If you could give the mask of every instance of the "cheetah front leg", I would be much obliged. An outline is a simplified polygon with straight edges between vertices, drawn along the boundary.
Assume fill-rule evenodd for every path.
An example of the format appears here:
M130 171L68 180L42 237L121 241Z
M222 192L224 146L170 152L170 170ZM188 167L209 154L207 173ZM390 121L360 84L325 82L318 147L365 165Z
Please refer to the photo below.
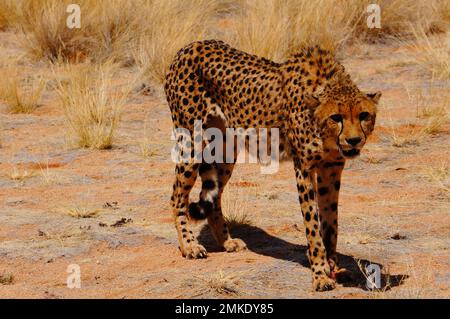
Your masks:
M319 225L319 215L317 210L315 186L314 183L314 170L303 169L299 159L294 159L294 163L300 204L304 222L307 240L307 254L313 275L313 288L317 291L323 291L335 289L335 281L330 277L331 271L327 258L327 253L320 234Z
M317 173L317 186L318 202L320 226L322 239L326 249L328 260L330 265L333 278L343 276L344 274L349 275L346 269L338 267L338 260L336 251L338 232L338 201L341 182L341 174L345 164L343 160L338 160L336 161L329 161L322 163Z
M189 194L195 183L198 172L198 164L194 164L192 162L185 164L177 164L176 169L176 179L173 188L173 194L171 198L171 202L179 241L179 247L183 256L189 259L203 258L207 257L207 252L205 248L198 243L189 226L189 214L188 210L189 204Z

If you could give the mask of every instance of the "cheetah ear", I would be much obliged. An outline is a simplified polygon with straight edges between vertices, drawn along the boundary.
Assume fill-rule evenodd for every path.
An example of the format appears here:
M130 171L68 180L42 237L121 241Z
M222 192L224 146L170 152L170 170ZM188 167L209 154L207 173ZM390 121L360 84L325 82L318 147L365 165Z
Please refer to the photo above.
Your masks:
M379 91L378 91L374 93L366 93L366 95L369 99L370 100L374 102L375 104L379 104L378 103L381 97L382 93Z
M320 103L319 99L312 95L307 94L304 98L305 104L309 110L313 111L314 112L316 108L320 105Z

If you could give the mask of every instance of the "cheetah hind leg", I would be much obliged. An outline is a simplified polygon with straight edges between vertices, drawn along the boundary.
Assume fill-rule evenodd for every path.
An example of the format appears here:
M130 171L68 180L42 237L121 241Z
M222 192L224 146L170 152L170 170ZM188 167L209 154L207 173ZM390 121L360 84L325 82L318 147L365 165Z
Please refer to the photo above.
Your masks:
M176 168L176 178L173 189L173 194L171 198L171 203L174 216L175 228L176 226L179 242L179 248L182 255L188 259L207 258L207 252L205 248L198 243L193 233L190 229L190 219L188 215L189 194L195 182L197 175L197 169L195 164L189 163L187 164L178 164Z
M217 181L217 192L214 197L214 209L212 213L208 218L208 223L218 244L228 252L238 252L247 249L246 245L244 241L238 238L232 238L229 231L227 224L222 212L221 205L221 199L223 192L225 186L231 176L234 164L224 163L217 163L213 169L206 173L201 172L202 180L204 182L210 180Z

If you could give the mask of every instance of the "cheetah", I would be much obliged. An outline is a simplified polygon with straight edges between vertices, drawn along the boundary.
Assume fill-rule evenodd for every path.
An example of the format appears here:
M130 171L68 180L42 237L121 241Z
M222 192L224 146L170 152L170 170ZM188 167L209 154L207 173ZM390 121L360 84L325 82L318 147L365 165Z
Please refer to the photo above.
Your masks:
M374 128L378 103L382 93L362 93L353 82L343 66L337 61L332 53L317 46L305 48L281 64L238 50L219 40L206 40L191 43L178 52L165 78L164 89L175 128L184 128L191 132L191 138L195 138L193 131L195 120L201 120L203 127L215 127L223 131L227 128L278 128L280 133L280 150L288 153L293 162L299 198L307 239L307 255L312 273L313 290L320 291L335 289L336 277L346 269L338 267L336 248L338 231L338 199L342 171L347 160L357 157ZM175 179L171 201L181 254L187 258L205 258L208 252L197 240L190 228L190 223L195 220L206 219L218 244L229 253L246 249L246 244L240 239L231 236L221 210L221 199L223 191L233 172L235 161L219 163L197 162L193 151L186 161L175 165ZM189 202L189 194L199 174L203 185L197 202Z

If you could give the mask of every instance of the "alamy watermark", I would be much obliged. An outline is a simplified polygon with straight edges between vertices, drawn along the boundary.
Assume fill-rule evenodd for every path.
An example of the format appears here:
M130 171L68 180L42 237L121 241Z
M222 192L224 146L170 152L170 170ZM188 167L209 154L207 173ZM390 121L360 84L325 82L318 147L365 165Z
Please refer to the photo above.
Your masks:
M280 140L278 128L246 128L226 128L224 132L219 129L214 127L203 129L203 123L200 119L194 122L194 129L193 134L186 128L175 128L172 135L172 140L178 141L172 149L171 154L172 161L178 164L183 163L258 163L262 164L260 170L262 174L272 174L277 172L279 168L279 152ZM248 152L248 160L245 151L246 149Z
M81 270L79 265L75 264L69 264L67 268L66 272L70 274L67 277L66 283L68 288L71 289L75 289L73 288L80 289L81 287Z
M369 29L373 29L375 28L380 29L381 27L381 9L379 5L377 4L369 4L367 7L366 11L368 15L366 22Z
M381 269L379 265L375 264L369 264L365 269L367 275L366 284L367 289L371 290L380 289L381 287Z

